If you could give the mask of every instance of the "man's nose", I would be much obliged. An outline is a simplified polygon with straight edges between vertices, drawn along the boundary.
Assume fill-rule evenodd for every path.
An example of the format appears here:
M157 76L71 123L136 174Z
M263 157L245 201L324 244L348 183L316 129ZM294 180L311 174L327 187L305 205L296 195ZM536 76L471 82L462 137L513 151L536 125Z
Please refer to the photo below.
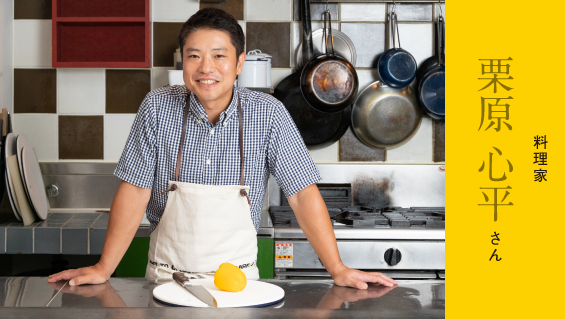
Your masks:
M214 61L213 60L211 56L205 56L200 65L199 71L202 73L210 73L214 71L215 69Z

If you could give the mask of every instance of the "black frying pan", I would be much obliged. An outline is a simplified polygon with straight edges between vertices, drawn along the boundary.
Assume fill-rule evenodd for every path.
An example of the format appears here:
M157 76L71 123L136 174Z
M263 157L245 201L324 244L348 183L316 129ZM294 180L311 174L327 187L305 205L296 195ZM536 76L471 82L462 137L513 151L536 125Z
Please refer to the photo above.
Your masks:
M347 130L350 124L351 110L351 105L342 111L334 113L326 113L318 111L311 107L302 95L300 83L301 73L301 68L284 79L277 85L274 91L274 97L278 99L284 104L294 121L306 145L311 149L323 148L337 142ZM309 0L302 0L303 39L302 52L303 66L313 57L313 49L310 14L310 5Z

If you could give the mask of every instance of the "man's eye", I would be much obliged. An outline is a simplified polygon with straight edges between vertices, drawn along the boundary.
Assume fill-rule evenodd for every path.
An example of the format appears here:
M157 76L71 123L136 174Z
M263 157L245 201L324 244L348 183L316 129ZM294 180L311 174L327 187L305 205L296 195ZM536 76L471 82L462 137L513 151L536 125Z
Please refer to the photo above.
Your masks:
M223 55L216 55L216 58L222 58L226 56Z
M199 58L199 56L195 55L189 55L188 58Z

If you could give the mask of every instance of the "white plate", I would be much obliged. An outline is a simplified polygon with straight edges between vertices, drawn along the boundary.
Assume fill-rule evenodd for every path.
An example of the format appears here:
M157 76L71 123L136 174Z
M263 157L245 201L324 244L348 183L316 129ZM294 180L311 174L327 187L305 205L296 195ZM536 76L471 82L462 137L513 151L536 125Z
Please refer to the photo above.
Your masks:
M48 210L48 205L46 192L39 164L32 148L27 146L24 146L21 151L20 155L18 158L18 162L22 168L21 174L26 193L28 197L31 207L40 219L44 220L47 218Z
M205 279L190 279L196 285L201 285L208 290L216 300L218 308L233 307L264 307L278 303L284 299L284 290L278 286L268 283L259 281L249 280L245 288L239 292L228 292L219 290L213 283L213 278ZM176 282L170 282L157 287L153 291L153 295L155 299L164 303L172 305L194 307L207 307L209 306L197 298Z
M17 154L17 147L16 143L17 137L14 133L10 133L6 135L5 144L5 150L6 176L5 180L7 193L13 213L18 221L22 221L20 214L20 209L18 204L15 198L15 194L10 173L7 167L7 162L9 157Z
M19 159L23 147L27 147L32 148L32 146L30 142L23 134L19 134L17 137L16 144L16 151L15 156L16 154L18 158L18 162L20 173L22 172L22 167L21 162Z

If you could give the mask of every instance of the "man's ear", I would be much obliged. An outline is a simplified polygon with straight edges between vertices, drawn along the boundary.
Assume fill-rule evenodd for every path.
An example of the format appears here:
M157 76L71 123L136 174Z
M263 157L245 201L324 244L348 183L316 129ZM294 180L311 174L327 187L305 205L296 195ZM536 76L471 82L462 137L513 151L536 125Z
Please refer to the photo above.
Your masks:
M237 72L238 76L242 71L242 68L244 63L246 59L246 54L247 53L243 52L239 55L237 62Z

